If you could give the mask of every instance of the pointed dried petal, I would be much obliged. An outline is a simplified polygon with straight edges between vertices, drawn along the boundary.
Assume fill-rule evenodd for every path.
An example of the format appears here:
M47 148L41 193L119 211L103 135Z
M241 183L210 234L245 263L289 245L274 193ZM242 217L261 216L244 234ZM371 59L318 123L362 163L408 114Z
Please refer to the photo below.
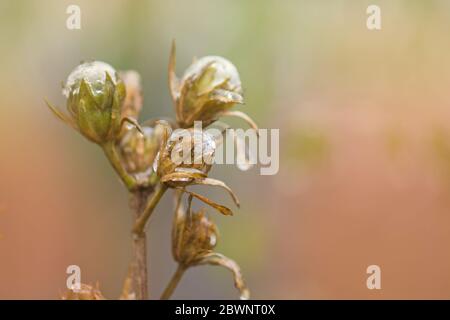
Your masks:
M250 297L250 292L246 285L242 274L239 265L233 260L221 254L217 253L210 253L202 257L197 263L199 265L203 265L205 264L221 266L225 267L233 273L235 287L239 290L240 294L240 300L248 300Z
M175 71L176 63L176 49L175 40L173 40L170 54L168 71L169 77L169 88L173 103L176 104L177 99L178 99L180 88L180 82L176 75Z
M249 126L255 130L256 130L256 133L259 137L258 127L256 123L246 114L244 112L238 111L234 111L228 110L221 113L220 116L232 116L240 118L247 122L248 125L249 123Z
M205 203L214 208L224 215L233 215L233 212L228 208L224 206L218 204L206 197L191 191L185 190L185 192L200 200Z
M209 97L210 100L217 101L228 104L230 103L235 104L242 104L244 103L244 99L242 95L236 92L231 91L222 89L217 89L212 91Z
M71 118L63 113L64 112L59 111L57 107L53 106L47 99L44 99L45 102L48 107L56 117L63 121L65 123L75 128L75 127Z
M142 127L139 124L137 120L131 117L125 116L127 117L123 117L121 121L121 126L126 122L131 123L129 124L133 125L143 136L144 134Z
M200 179L196 179L190 184L204 185L217 186L222 188L226 190L231 196L233 200L238 208L240 207L240 203L238 198L231 188L222 181L216 179L210 178L202 178Z

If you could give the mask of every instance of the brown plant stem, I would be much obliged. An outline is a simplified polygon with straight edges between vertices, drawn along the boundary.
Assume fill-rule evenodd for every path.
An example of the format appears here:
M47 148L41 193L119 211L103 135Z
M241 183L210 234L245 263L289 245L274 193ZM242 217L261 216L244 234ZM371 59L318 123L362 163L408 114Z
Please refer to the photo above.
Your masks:
M176 270L167 286L162 294L160 299L163 300L168 300L172 295L187 268L183 265L179 264Z
M147 222L156 206L167 189L167 188L168 187L161 183L147 203L141 214L136 220L135 224L132 231L135 236L135 237L139 237L144 231L146 223Z
M133 282L133 290L136 294L136 299L141 300L147 300L149 295L148 286L147 250L146 235L145 231L143 231L133 237L133 257L131 271ZM146 190L138 190L131 193L130 206L132 208L133 212L134 221L138 220L141 216L145 207L150 191Z

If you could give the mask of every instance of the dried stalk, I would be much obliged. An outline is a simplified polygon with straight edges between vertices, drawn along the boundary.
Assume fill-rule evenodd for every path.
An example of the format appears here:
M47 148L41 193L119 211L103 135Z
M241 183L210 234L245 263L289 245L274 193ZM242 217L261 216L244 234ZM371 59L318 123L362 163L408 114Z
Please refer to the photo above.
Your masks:
M186 269L183 265L179 264L177 269L175 273L173 275L171 279L160 298L162 300L168 300L172 295L174 291L178 285Z
M136 237L140 237L141 234L145 232L145 226L153 211L159 202L161 198L167 189L166 185L161 184L156 190L154 194L150 198L144 206L141 214L136 218L136 222L133 228L133 233Z
M131 279L133 279L133 290L136 294L136 299L141 300L145 300L149 298L148 281L147 252L147 244L145 231L143 231L133 237L133 257L131 270L132 274ZM145 190L138 190L131 193L130 206L133 211L133 221L139 219L144 211L149 195L149 191Z

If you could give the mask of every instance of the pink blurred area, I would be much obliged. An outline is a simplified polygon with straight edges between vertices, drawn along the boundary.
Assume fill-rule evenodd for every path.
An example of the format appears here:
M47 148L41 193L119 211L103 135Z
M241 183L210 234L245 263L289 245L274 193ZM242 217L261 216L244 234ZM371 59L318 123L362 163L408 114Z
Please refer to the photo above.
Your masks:
M107 11L103 1L78 1L82 12L82 30L69 31L65 25L67 1L4 1L0 5L0 66L3 74L0 80L0 299L58 299L66 284L66 267L72 264L81 266L83 283L99 283L104 296L115 299L119 295L131 253L131 215L127 205L129 198L99 149L53 117L43 102L44 97L64 108L59 84L80 60L104 59L119 69L136 69L142 74L145 103L143 118L174 115L167 87L167 64L171 39L177 39L179 75L195 56L214 54L226 56L238 66L245 90L246 105L240 108L253 117L262 128L280 129L280 171L274 176L261 176L257 167L245 173L231 166L215 168L210 175L227 182L238 193L243 206L234 217L221 217L211 211L210 216L217 221L222 236L217 250L239 262L255 299L335 299L450 298L450 100L447 95L450 76L449 48L450 6L446 1L378 1L383 14L381 31L366 30L366 9L371 1L283 1L228 1L220 2L198 1L109 1ZM170 231L172 200L168 193L152 219L149 234L150 289L156 299L176 267L170 256ZM187 271L174 298L238 298L229 273L219 268L201 267ZM367 290L367 266L380 265L382 272L382 290ZM230 201L221 192L207 192L217 201Z

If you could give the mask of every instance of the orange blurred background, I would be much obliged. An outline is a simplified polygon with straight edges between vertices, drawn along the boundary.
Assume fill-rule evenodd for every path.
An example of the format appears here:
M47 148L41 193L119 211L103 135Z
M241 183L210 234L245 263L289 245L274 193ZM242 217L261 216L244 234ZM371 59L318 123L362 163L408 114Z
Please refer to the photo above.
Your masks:
M217 250L239 262L255 299L309 299L450 298L450 99L448 93L450 74L450 3L446 1L375 1L381 8L382 30L370 32L366 27L366 9L373 1L175 1L24 1L0 0L0 178L0 299L57 299L65 290L67 265L80 265L82 282L99 284L106 298L118 297L131 255L131 218L127 195L99 148L54 118L43 102L44 97L63 107L60 83L81 60L104 60L119 69L136 69L142 76L145 96L143 118L174 115L167 86L167 65L171 39L177 39L178 75L188 66L194 56L215 54L227 57L238 67L245 90L246 105L242 107L263 128L280 128L280 172L274 176L260 176L258 167L244 173L232 166L215 167L210 176L226 181L239 195L243 207L231 218L209 212L218 224L222 235ZM176 266L170 255L171 197L166 195L152 218L149 234L150 286L154 298L158 297ZM199 267L188 271L173 298L238 298L228 271L215 267ZM381 290L366 289L366 268L373 263L382 267ZM66 7L73 3L81 7L81 30L66 29ZM230 200L221 192L204 192L223 204ZM239 127L243 123L227 121Z

